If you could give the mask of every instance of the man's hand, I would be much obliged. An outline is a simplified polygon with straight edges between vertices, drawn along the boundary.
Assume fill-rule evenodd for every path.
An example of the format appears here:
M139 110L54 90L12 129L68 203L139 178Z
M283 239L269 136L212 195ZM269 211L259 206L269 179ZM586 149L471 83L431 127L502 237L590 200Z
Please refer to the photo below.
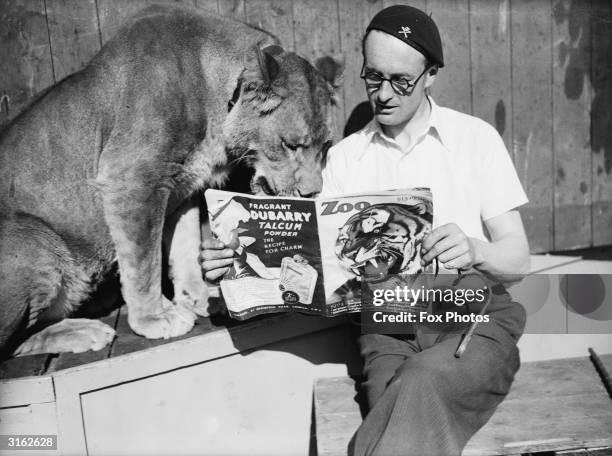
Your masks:
M222 242L216 239L205 239L202 244L200 253L198 258L206 279L213 282L223 276L233 262L234 252L231 248L229 248Z
M449 223L433 230L425 239L422 244L422 265L428 264L436 258L447 269L469 269L476 265L480 262L477 257L476 247L470 238L454 223Z

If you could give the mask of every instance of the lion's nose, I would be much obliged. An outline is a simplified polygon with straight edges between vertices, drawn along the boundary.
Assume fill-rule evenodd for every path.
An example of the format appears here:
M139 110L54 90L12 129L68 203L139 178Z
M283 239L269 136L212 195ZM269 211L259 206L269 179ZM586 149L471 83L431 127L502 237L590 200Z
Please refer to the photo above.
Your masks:
M299 196L303 198L314 198L318 196L319 192L303 193L298 189L297 191L298 195Z

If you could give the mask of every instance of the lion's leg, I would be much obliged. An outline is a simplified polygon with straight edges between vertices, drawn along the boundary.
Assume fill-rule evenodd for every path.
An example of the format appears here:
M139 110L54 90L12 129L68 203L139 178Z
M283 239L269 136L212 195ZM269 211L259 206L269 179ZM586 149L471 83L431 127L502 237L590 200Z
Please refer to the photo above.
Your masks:
M60 236L38 219L24 215L0 222L0 313L0 348L4 352L2 357L10 355L16 346L21 343L15 354L22 355L79 351L102 348L112 340L113 330L99 321L89 320L90 324L81 324L78 332L69 333L70 320L63 320L89 296L91 286L88 278L75 262ZM54 329L55 325L44 327L60 320L61 331ZM40 328L44 328L25 341L22 340Z
M184 305L192 309L197 315L208 316L208 289L202 277L202 272L198 262L198 257L201 240L201 232L199 210L196 197L189 200L174 213L167 224L168 229L164 229L164 242L169 248L169 268L174 287L174 299L175 303Z
M166 338L178 336L186 333L194 326L195 314L185 306L174 304L163 296L161 290L161 249L163 225L169 190L163 189L133 189L137 184L125 181L104 193L104 206L105 216L116 248L123 296L128 308L128 321L133 331L148 338Z

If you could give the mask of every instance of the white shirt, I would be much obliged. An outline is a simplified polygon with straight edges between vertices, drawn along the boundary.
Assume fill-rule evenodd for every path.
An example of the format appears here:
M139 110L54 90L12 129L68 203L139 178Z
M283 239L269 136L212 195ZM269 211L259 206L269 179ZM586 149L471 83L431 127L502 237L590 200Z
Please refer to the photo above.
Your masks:
M428 187L432 190L434 211L433 228L449 223L456 223L467 236L486 240L481 221L495 217L524 204L528 201L507 150L500 136L493 127L481 119L446 108L437 106L430 97L431 109L428 127L411 150L402 150L396 141L385 134L378 123L374 120L361 130L345 138L329 150L326 165L323 171L323 187L321 197L366 193L374 191L418 187Z

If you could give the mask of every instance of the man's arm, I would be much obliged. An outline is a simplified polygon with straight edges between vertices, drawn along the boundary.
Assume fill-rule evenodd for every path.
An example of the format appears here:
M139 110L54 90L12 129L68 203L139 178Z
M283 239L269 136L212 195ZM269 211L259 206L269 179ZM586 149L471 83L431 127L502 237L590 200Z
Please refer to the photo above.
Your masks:
M516 209L484 221L492 241L488 243L477 239L472 239L476 253L475 268L495 276L516 274L521 275L527 274L530 269L530 254L528 242L520 214Z
M484 221L492 242L467 237L463 231L455 224L449 224L438 227L424 240L422 247L423 263L427 264L436 258L448 269L469 269L473 267L485 273L507 280L512 280L517 276L521 276L529 272L530 262L528 242L520 215L517 210L512 210Z

